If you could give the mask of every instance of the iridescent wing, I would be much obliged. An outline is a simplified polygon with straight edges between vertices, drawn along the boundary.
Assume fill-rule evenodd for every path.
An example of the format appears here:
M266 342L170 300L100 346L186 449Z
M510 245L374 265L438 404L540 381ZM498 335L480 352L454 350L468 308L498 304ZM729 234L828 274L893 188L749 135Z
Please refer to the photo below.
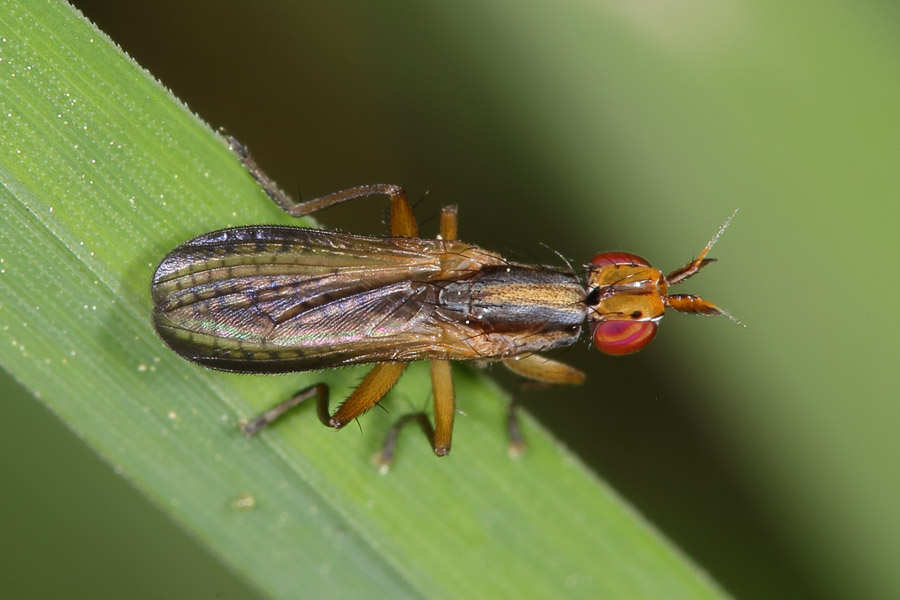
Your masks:
M502 264L501 257L458 241L372 237L292 227L256 226L228 229L200 236L173 250L157 268L151 288L154 305L154 323L160 335L177 353L208 367L241 372L279 372L305 370L356 363L423 358L441 334L431 319L440 283L475 275L486 264Z

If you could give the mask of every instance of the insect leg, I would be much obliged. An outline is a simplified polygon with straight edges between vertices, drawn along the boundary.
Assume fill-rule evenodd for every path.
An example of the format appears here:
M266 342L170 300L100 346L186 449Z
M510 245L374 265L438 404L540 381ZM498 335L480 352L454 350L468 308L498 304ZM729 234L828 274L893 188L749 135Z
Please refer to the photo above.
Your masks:
M458 208L454 205L442 207L440 222L440 229L439 229L441 238L447 240L457 240L458 224Z
M401 429L408 423L414 420L421 428L438 456L444 456L450 452L455 408L455 402L451 368L448 360L433 360L430 365L431 371L435 424L433 428L427 415L422 412L405 415L396 422L389 432L381 451L376 457L375 461L384 472L393 463L395 446ZM447 206L442 209L440 223L440 235L442 239L455 240L457 235L457 206Z
M287 412L311 398L315 396L317 400L317 416L322 423L330 427L341 428L380 401L397 381L408 363L381 363L371 370L362 382L331 417L329 409L329 392L327 384L321 383L306 388L242 426L242 430L249 435L255 434L283 416Z
M343 190L317 198L306 201L297 202L281 190L273 180L266 175L252 157L247 148L233 137L228 137L229 145L249 172L273 201L287 213L295 217L304 216L349 200L378 195L388 195L391 200L391 233L395 236L418 237L418 227L410 204L402 188L391 184L376 184L360 186Z
M323 383L319 383L302 390L289 399L279 404L242 426L243 432L248 435L253 435L280 418L287 412L314 396L317 398L317 411L320 421L328 426L330 417L328 407L329 399L329 393L328 386Z
M361 383L328 420L326 424L337 429L341 428L365 412L381 400L397 381L408 364L404 362L387 362L377 364L366 376Z
M396 443L400 432L409 422L415 421L420 427L432 444L434 443L434 430L426 414L422 412L406 414L398 420L391 429L388 434L380 452L375 456L373 461L379 468L382 473L386 473L394 461Z
M552 384L581 384L585 378L585 374L581 371L563 363L534 354L519 357L509 358L502 361L508 369L521 376L533 381ZM509 439L508 451L510 456L517 457L524 452L526 445L522 437L518 419L516 415L517 405L514 400L509 407L507 421L507 428Z
M450 451L455 409L455 397L450 362L445 360L431 361L431 370L435 427L432 443L435 454L439 456L447 455Z
M581 384L585 378L585 374L581 371L558 361L552 360L536 354L522 356L504 359L502 363L511 371L527 379L544 383L557 384Z
M522 437L521 430L517 415L518 403L513 399L508 406L507 417L507 424L508 442L507 453L512 458L518 458L526 451L527 445Z
M451 368L448 360L435 360L430 365L432 384L435 426L431 436L431 440L434 451L438 456L444 456L450 452L455 406L455 401ZM440 238L454 241L457 237L458 223L456 206L447 206L442 208L440 220Z
M451 368L449 361L445 360L431 361L431 372L434 408L435 431L432 443L435 454L442 457L450 452L455 408L455 400ZM447 240L456 240L458 229L457 208L454 204L442 208L440 220L440 237Z

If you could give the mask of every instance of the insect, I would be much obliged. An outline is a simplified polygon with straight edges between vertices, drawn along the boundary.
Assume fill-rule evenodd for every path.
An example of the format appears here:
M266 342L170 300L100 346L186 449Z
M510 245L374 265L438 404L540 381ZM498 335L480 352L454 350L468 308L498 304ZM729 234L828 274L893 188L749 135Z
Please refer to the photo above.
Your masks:
M577 384L585 380L583 372L539 353L575 343L587 328L595 347L609 356L635 352L651 342L666 308L691 314L731 316L700 296L669 293L669 288L685 281L715 260L706 255L730 222L729 218L697 257L667 276L633 253L607 252L596 255L587 265L585 283L572 270L515 263L482 248L457 240L457 208L453 206L442 208L438 239L421 239L411 207L401 187L383 184L356 187L297 204L264 174L242 145L232 139L229 144L272 200L292 216L299 217L348 200L378 196L391 198L391 236L376 237L297 227L245 226L216 231L191 239L168 254L157 267L151 285L154 327L166 344L182 357L210 368L243 373L276 373L313 370L364 363L376 365L334 413L330 413L328 388L323 383L309 387L243 426L248 434L256 433L293 407L315 396L320 421L338 430L378 403L397 381L410 361L428 360L431 364L434 425L424 413L404 416L389 436L381 458L389 464L399 428L412 420L422 428L438 456L450 452L455 406L450 360L498 361L526 379L555 384ZM509 427L513 446L522 442L512 416Z

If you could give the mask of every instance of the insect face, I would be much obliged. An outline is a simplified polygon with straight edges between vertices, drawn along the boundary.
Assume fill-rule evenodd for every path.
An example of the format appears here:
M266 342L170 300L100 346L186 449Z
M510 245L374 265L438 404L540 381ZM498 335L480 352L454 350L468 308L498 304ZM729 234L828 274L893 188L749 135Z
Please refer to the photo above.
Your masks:
M636 352L648 344L656 334L658 321L665 312L668 283L662 273L653 267L644 259L633 254L618 252L609 252L596 255L590 262L587 285L588 318L593 327L592 339L596 348L607 355L622 355Z

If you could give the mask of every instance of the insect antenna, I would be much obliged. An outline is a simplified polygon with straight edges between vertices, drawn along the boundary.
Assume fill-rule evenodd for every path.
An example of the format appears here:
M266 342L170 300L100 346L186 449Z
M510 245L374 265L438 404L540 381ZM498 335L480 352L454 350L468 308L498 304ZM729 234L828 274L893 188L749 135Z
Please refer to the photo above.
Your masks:
M740 208L736 208L733 212L723 223L711 239L707 245L706 250L707 251L712 248L728 227L736 215Z
M727 310L717 307L721 315L726 316L730 320L740 326L744 328L748 328L748 325L746 324Z

